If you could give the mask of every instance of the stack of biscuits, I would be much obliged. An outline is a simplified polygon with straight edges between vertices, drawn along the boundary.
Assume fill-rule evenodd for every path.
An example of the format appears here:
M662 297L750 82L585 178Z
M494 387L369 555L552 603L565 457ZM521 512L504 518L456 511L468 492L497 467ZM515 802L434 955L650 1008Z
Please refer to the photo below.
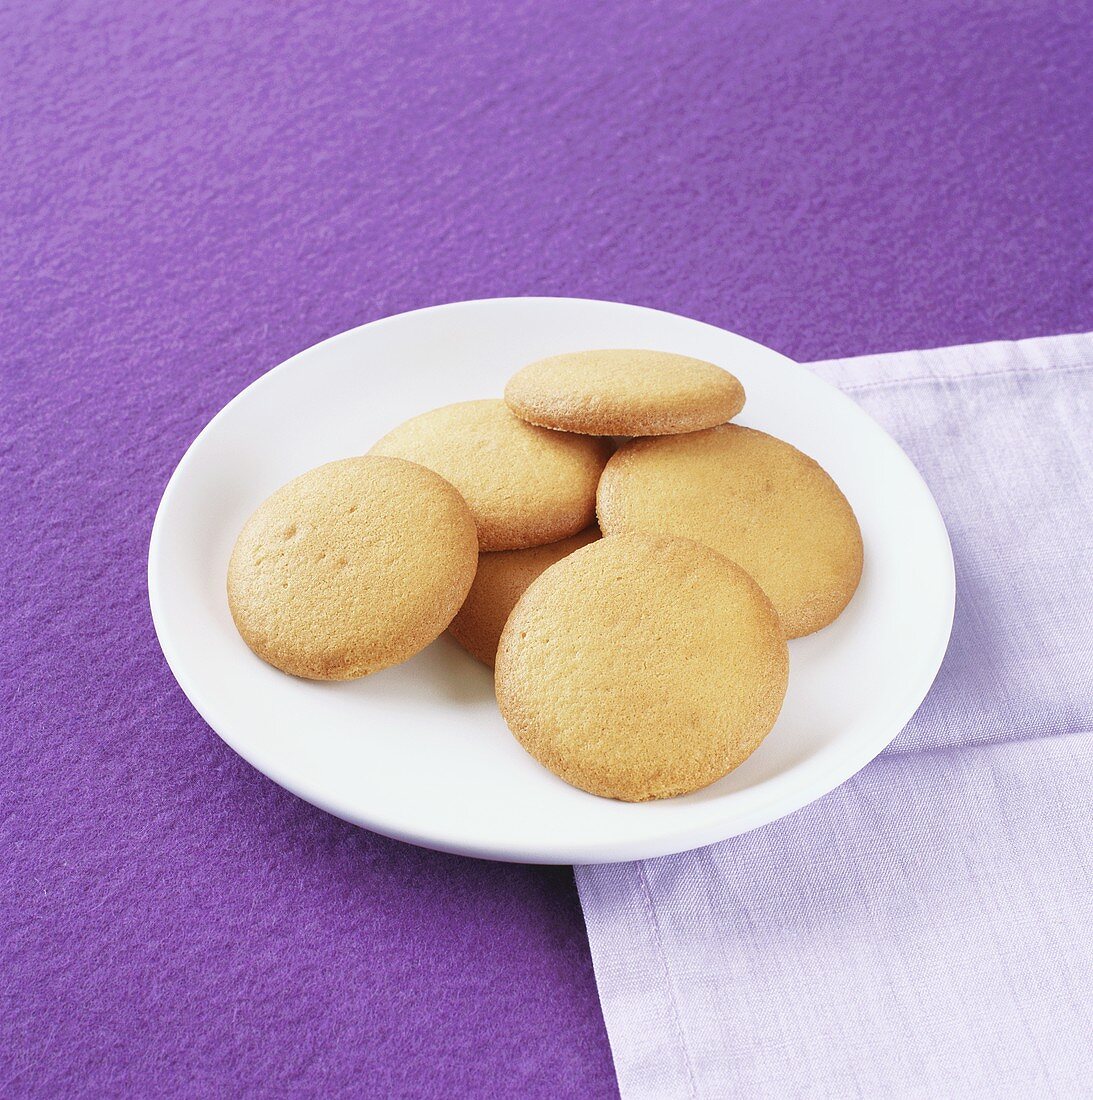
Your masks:
M862 571L862 539L854 513L834 481L816 462L781 439L731 422L745 404L739 380L718 365L662 351L614 349L572 352L531 363L514 374L500 399L464 402L427 412L392 430L365 455L325 464L288 483L259 506L238 536L228 569L228 601L237 629L254 654L288 674L324 681L362 677L412 657L447 629L475 659L494 667L497 701L510 730L529 753L563 780L592 794L629 801L659 799L697 790L726 775L752 753L774 725L788 687L788 640L812 633L831 623L851 601Z

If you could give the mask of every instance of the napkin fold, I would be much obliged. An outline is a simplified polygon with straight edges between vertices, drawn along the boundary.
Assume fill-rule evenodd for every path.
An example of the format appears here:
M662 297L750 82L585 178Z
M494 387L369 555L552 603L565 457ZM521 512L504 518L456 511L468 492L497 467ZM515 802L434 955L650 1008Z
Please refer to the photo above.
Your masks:
M949 527L957 569L957 606L952 641L935 686L911 722L880 758L826 798L752 833L682 855L634 863L575 868L604 1014L623 1100L650 1097L1011 1097L1081 1095L1093 1075L1093 859L1091 799L1093 645L1093 333L814 363L815 370L854 396L905 448L934 492Z

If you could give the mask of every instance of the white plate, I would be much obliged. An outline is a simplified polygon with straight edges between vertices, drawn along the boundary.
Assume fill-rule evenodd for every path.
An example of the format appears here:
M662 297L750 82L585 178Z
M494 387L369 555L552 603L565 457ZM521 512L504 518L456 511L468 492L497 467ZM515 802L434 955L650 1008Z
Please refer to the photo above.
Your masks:
M175 677L199 713L230 746L274 781L335 815L393 837L433 848L486 858L547 863L612 862L677 852L744 832L793 812L846 780L886 746L916 710L936 675L949 638L954 606L954 570L947 532L930 492L900 448L864 411L804 367L737 335L685 318L635 306L586 300L525 298L470 301L421 310L366 324L300 353L251 385L212 420L185 454L165 491L152 532L149 560L150 605L161 646ZM236 633L225 600L225 573L235 536L251 510L278 486L319 463L363 452L388 429L416 413L459 400L500 395L507 378L523 363L554 353L601 345L667 349L722 364L741 378L748 395L741 422L785 438L818 460L842 487L859 517L865 543L865 570L859 590L839 621L815 635L792 642L790 687L778 724L751 758L722 781L691 795L655 803L627 804L596 798L566 785L527 756L507 730L494 701L491 674L446 636L406 664L348 684L321 684L286 677L254 657Z

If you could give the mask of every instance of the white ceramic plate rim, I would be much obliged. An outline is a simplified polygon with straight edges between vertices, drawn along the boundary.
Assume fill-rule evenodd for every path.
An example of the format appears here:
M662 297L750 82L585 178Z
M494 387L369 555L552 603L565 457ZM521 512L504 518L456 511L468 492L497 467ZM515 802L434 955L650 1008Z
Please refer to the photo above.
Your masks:
M489 859L553 864L614 862L653 857L691 849L752 830L793 812L830 792L866 765L890 743L918 708L933 682L947 648L955 607L955 570L945 522L928 487L897 443L845 394L813 374L809 377L829 391L829 399L849 405L873 427L872 446L889 450L889 457L906 466L928 503L931 529L922 532L936 569L944 571L944 590L928 635L921 638L917 668L909 669L903 692L888 698L868 726L853 736L832 743L792 767L745 790L734 792L731 816L712 812L683 827L639 832L627 840L603 843L591 836L576 851L571 844L556 845L546 840L532 847L511 845L504 837L484 838L472 831L465 835L449 829L440 833L427 822L372 815L367 808L331 797L329 792L284 768L276 756L237 732L223 716L217 699L204 691L172 629L166 598L168 580L163 571L164 539L174 499L210 434L232 408L300 360L368 329L432 313L508 303L566 303L614 306L681 319L677 316L648 308L590 299L543 298L499 298L447 303L386 317L341 333L304 350L258 378L218 412L186 451L167 484L151 532L148 567L149 601L157 637L170 669L194 708L214 731L243 758L281 786L309 802L341 818L399 840L442 851ZM685 317L688 324L723 331Z

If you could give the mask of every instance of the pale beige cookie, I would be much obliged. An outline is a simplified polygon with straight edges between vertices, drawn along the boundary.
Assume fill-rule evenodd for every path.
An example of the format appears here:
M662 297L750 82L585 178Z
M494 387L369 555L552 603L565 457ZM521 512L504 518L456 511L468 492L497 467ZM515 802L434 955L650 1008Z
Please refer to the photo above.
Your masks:
M481 554L474 582L462 607L449 627L449 632L469 653L488 666L493 666L498 642L503 628L513 608L528 586L549 566L600 537L598 529L594 525L579 534L547 545L525 549Z
M287 673L317 680L350 680L408 659L443 632L459 608L473 580L478 558L474 519L459 493L437 474L411 462L385 457L357 457L325 464L289 482L262 503L243 526L230 559L227 582L229 607L242 638L259 657Z
M481 551L491 551L524 548L556 541L582 530L594 521L596 485L611 448L605 441L536 427L515 417L499 398L456 403L416 416L385 435L369 453L406 458L433 469L455 486L468 502L477 524Z
M608 464L598 489L598 515L605 535L637 530L691 537L719 551L749 572L771 598L789 638L810 634L832 622L850 602L862 573L863 551L860 529L851 507L833 480L814 460L780 439L742 426L724 425L707 431L657 440L635 440L619 449Z
M743 570L707 547L688 540L639 534L606 537L555 563L528 587L504 627L497 653L495 681L499 706L512 732L527 751L566 782L595 794L633 802L668 797L705 787L735 768L753 752L775 723L788 685L788 649L776 614L763 592Z
M516 373L507 384L504 397L510 408L525 421L555 429L598 435L629 436L655 436L694 431L723 423L740 412L746 399L742 385L730 372L705 361L667 352L635 349L610 349L572 352L533 362Z

